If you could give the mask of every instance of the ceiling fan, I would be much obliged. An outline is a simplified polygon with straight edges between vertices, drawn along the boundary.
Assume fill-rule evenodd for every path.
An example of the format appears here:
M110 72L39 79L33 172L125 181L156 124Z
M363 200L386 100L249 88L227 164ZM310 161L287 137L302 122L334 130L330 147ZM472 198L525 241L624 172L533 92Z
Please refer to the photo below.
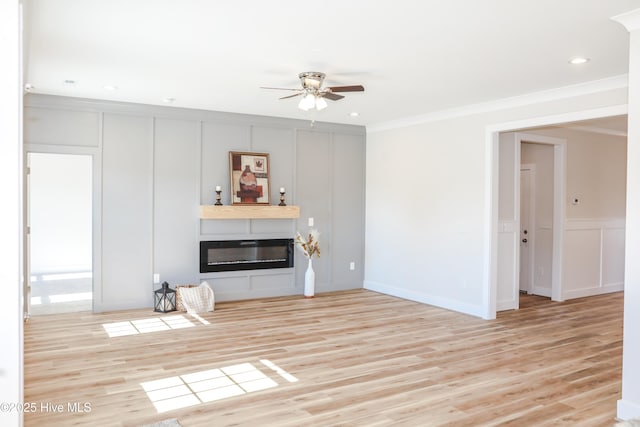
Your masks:
M261 87L262 89L285 90L297 92L292 95L285 96L278 99L283 99L292 98L298 96L303 96L298 105L301 110L307 111L314 108L321 110L327 107L326 99L336 101L345 97L337 92L359 92L364 91L364 87L361 85L322 87L323 82L325 77L324 73L312 71L299 73L299 78L303 87L298 89L267 87Z

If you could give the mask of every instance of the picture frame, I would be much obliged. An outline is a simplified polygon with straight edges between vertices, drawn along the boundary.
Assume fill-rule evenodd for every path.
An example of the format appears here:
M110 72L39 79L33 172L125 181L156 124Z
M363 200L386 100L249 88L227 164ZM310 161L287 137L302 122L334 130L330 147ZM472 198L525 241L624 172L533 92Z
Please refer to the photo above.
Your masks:
M270 205L270 179L269 175L270 169L268 153L241 152L229 151L229 161L231 200L231 205Z

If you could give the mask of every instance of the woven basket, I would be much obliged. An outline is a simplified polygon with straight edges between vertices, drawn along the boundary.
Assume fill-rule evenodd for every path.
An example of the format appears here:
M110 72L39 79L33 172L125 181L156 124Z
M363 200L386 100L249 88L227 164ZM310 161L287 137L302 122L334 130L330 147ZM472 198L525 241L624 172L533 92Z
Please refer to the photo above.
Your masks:
M185 287L190 288L200 286L196 284L186 284L184 285L177 285L175 286L176 294L176 309L179 311L186 312L186 310L182 302L182 297L180 292L180 288Z

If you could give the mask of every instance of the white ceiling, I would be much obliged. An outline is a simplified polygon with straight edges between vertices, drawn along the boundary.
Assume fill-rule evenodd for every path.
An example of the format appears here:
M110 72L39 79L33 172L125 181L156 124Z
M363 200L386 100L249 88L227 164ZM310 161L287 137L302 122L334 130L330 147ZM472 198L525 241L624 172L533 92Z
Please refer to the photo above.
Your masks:
M628 69L628 32L609 17L640 7L640 0L337 0L327 0L308 3L289 0L25 0L25 82L34 86L31 92L162 105L167 97L175 98L172 106L366 125L372 125L446 109L626 74ZM259 86L299 88L298 72L319 71L327 73L326 86L361 84L367 89L362 93L350 93L321 112L304 112L297 108L298 99L277 100L290 93L263 89ZM580 66L568 64L569 58L586 55L592 61ZM104 90L105 85L117 86L118 90ZM349 117L351 111L360 112L360 117Z

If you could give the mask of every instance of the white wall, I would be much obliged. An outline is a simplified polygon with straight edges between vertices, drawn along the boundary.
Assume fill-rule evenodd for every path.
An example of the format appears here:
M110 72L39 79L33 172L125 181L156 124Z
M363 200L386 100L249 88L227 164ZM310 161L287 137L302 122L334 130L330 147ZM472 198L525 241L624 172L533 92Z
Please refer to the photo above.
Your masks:
M626 104L626 90L613 87L599 92L589 92L582 96L568 95L554 101L534 102L527 105L447 118L443 114L417 120L369 129L367 139L367 207L365 287L376 290L480 316L491 316L486 300L486 260L491 259L486 225L491 222L489 205L491 198L487 184L492 178L486 156L493 149L487 146L486 131L489 126L513 121L515 130L519 121L561 115L573 112Z
M626 200L626 175L627 137L562 128L543 128L526 131L531 133L565 139L567 143L567 172L566 187L567 199L565 203L567 219L621 219L625 218ZM579 198L579 204L574 204L570 202L575 198Z
M22 109L20 27L20 2L15 0L0 1L0 49L4 61L0 70L0 112L0 198L3 202L0 213L0 281L2 285L2 299L7 302L0 311L0 340L2 347L0 354L0 403L20 403L23 399L23 323L22 260L22 201L21 197L22 155L21 145ZM0 415L0 425L9 427L22 425L22 415L20 411L9 411L1 410Z
M563 229L562 299L569 299L623 290L624 260L624 234L626 195L626 137L562 128L547 128L527 131L534 134L564 139L567 147L566 180L565 219ZM536 235L536 284L545 288L551 285L550 277L541 274L540 268L547 272L551 267L551 236L546 236L543 229ZM537 205L542 203L536 214L538 218L543 218L541 227L550 222L551 206L539 199ZM526 157L523 147L523 161L534 162L535 158ZM551 170L540 174L539 179L545 180ZM580 200L576 205L574 199Z
M92 192L91 167L92 161L91 156L57 154L31 153L29 157L29 206L30 214L29 223L31 232L30 243L30 270L34 274L69 272L92 272Z
M479 315L482 296L482 254L484 148L482 126L467 125L469 120L465 118L367 134L367 182L365 286L370 289ZM474 143L477 135L481 138Z
M640 416L640 334L638 330L640 323L640 260L640 129L638 125L640 121L640 8L617 19L630 31L629 106L628 113L629 124L627 144L627 196L625 248L625 288L622 383L622 397L618 402L618 417L622 419L628 419Z

